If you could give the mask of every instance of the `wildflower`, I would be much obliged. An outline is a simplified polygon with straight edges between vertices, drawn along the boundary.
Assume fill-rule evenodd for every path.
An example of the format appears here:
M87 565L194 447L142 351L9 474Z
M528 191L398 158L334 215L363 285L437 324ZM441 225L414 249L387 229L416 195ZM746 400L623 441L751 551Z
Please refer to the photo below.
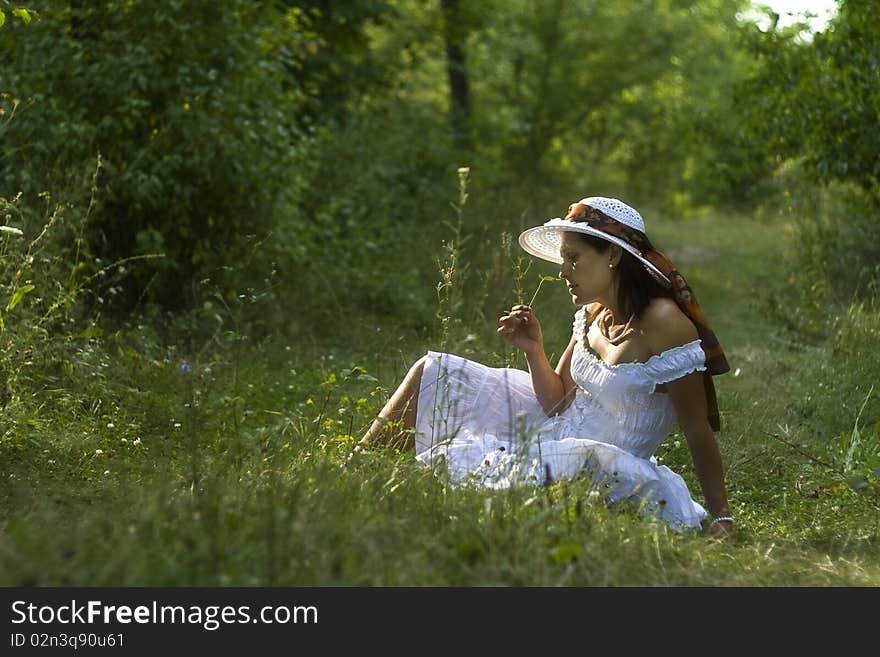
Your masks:
M112 422L108 422L106 426L107 426L108 429L113 429L115 428L115 424Z
M142 444L142 442L141 438L137 438L133 443L133 445L137 446Z
M11 226L4 225L0 227L0 231L7 234L17 236L22 236L23 232L19 229Z
M180 428L182 426L181 423L177 422L176 421L173 425L174 428Z
M95 455L101 455L103 454L103 450L99 449L96 449L95 451Z
M187 363L185 363L181 365L181 370L185 372L187 372L191 371L192 367Z
M103 474L106 475L104 476L110 475L110 470L108 469L109 470L105 470Z

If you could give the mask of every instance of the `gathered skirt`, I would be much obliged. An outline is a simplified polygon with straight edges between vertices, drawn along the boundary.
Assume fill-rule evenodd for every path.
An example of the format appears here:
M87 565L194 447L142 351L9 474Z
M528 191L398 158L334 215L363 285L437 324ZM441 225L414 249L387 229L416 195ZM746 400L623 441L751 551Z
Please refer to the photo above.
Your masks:
M427 466L443 469L453 484L472 484L496 489L525 484L542 485L560 478L587 477L610 505L625 501L636 505L643 514L661 518L676 530L699 528L707 512L693 500L683 479L667 467L657 463L656 459L637 456L615 445L592 438L596 433L582 420L576 421L571 407L556 416L548 417L534 394L529 373L514 368L494 368L451 354L428 351L419 393L415 434L416 459Z

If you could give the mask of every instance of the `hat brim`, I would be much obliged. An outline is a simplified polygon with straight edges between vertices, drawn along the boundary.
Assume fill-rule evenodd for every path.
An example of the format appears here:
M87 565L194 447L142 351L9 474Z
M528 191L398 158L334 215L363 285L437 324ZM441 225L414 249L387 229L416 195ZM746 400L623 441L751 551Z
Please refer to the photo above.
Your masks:
M525 230L520 234L518 241L521 247L530 254L539 258L561 265L563 261L560 251L563 232L572 232L590 235L603 239L619 246L631 254L642 263L649 272L663 284L668 287L670 283L669 279L655 266L642 256L640 252L622 239L596 229L585 223L566 221L560 218L554 218L542 225Z

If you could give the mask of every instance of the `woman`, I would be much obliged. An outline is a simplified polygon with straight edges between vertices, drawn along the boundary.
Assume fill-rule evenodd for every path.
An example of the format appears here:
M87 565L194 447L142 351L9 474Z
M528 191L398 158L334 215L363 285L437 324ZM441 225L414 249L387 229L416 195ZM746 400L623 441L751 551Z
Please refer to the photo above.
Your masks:
M683 479L652 457L676 420L685 434L709 512L709 531L718 536L732 531L719 450L712 431L720 427L711 376L729 370L726 359L683 276L648 241L640 213L615 198L589 197L571 206L567 215L521 233L519 243L528 253L561 265L560 273L578 310L575 314L572 338L554 370L545 355L540 322L531 308L519 304L499 320L498 334L526 354L529 372L505 368L492 368L449 354L430 352L413 366L361 442L415 448L417 460L432 466L444 461L454 482L470 481L495 488L530 482L542 483L560 477L589 476L611 504L625 500L637 504L643 513L660 517L677 530L700 528L707 511L692 499Z

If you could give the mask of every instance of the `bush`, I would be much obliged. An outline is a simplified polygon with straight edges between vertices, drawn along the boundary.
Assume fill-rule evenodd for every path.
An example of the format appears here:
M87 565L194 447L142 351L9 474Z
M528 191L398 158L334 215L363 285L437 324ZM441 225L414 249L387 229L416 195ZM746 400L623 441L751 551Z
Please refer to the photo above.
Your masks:
M254 240L274 230L275 211L304 143L290 123L302 96L285 69L285 62L297 60L297 25L288 19L286 30L269 28L286 17L265 4L234 0L219 7L209 0L119 3L107 0L88 3L49 1L31 25L10 25L0 32L0 51L5 62L6 90L22 102L16 121L6 126L0 161L0 179L28 195L69 185L70 171L78 171L100 152L104 165L98 182L100 203L94 210L85 239L95 256L111 260L136 254L163 253L167 256L158 270L129 278L123 294L129 306L138 300L147 281L155 277L149 291L152 298L172 308L190 300L190 280L200 276L222 276L221 265L245 258Z
M792 222L798 235L795 257L797 268L795 275L817 314L823 312L824 304L830 302L843 306L855 301L871 299L880 291L880 242L876 239L880 228L880 212L871 195L852 183L834 182L819 186L803 171L801 162L793 161L782 167L777 177L781 190L782 200L776 210Z

